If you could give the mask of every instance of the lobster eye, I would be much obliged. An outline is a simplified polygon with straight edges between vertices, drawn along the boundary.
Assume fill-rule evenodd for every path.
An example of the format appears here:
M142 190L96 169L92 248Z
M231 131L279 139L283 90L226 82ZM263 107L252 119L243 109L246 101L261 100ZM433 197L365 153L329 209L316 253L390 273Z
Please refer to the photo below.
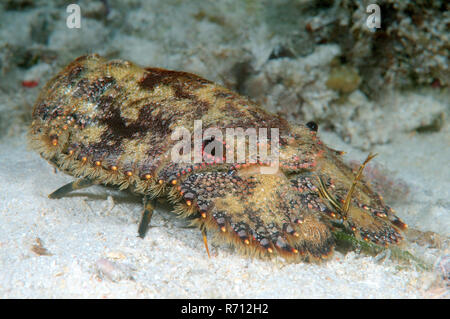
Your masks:
M317 132L318 128L318 124L313 121L309 121L311 122L306 123L306 126L312 131Z

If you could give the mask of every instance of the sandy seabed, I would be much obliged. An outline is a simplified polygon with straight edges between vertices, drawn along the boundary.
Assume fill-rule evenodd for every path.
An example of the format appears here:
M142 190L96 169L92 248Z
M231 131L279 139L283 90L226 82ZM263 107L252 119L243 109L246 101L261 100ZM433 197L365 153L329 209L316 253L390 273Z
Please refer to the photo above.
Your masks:
M153 226L143 241L135 235L141 210L140 198L98 186L77 192L61 200L49 200L46 195L73 178L57 172L36 154L26 149L24 139L6 140L1 146L0 198L0 295L4 298L201 298L415 298L448 296L448 292L436 283L440 275L437 271L420 271L390 259L378 261L376 257L351 252L344 255L337 251L330 260L321 264L288 264L282 259L267 261L245 258L225 246L211 246L213 257L208 259L199 230L191 228L168 212L163 210L155 214L152 222ZM449 157L449 149L443 149L440 141L449 142L447 133L425 136L408 136L389 145L380 146L378 161L386 165L411 186L407 201L395 210L412 227L425 231L430 230L448 236L449 225L448 204L449 175L444 168ZM349 152L348 157L363 158L363 153L350 149L333 133L325 133L323 139ZM444 249L427 249L424 253L432 263L449 251ZM406 154L404 147L408 149L408 157L400 158L398 154ZM436 152L442 156L428 156Z

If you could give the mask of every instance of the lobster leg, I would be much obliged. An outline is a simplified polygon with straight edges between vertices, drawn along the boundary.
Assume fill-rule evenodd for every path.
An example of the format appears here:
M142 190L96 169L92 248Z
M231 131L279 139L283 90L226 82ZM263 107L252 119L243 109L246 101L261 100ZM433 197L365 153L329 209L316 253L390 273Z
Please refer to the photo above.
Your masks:
M154 200L149 198L149 196L144 196L144 210L139 224L138 231L138 235L140 238L144 238L149 227L153 213L154 208L155 204Z
M87 178L82 178L69 183L61 187L49 195L48 196L49 198L54 199L59 199L65 196L69 193L75 190L82 189L93 185L94 183L91 179Z

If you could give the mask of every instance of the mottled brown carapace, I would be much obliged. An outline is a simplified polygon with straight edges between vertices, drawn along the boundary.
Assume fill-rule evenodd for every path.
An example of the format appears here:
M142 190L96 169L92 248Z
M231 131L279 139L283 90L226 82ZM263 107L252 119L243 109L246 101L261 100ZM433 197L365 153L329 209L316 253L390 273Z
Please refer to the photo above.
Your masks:
M338 226L359 238L384 246L402 241L401 229L407 227L382 200L380 196L371 191L364 181L355 182L355 173L340 160L340 154L324 145L316 135L317 128L314 124L294 125L276 115L268 113L246 98L193 74L156 68L142 68L130 62L119 60L108 61L96 54L78 58L67 66L46 85L35 104L30 132L31 144L43 157L58 168L79 179L50 194L51 198L59 198L72 190L96 184L112 185L144 195L144 211L138 234L144 236L151 218L153 201L158 198L166 198L174 204L174 212L191 219L203 232L206 243L206 231L215 234L215 238L231 243L245 254L263 257L279 254L290 260L320 260L331 254L334 244L332 231ZM272 174L261 174L257 167L268 164L263 162L227 163L218 162L185 164L175 163L171 160L171 149L177 141L171 139L171 135L178 126L193 130L195 120L201 120L204 128L279 128L279 170ZM348 208L344 207L348 195ZM355 183L354 192L350 190Z

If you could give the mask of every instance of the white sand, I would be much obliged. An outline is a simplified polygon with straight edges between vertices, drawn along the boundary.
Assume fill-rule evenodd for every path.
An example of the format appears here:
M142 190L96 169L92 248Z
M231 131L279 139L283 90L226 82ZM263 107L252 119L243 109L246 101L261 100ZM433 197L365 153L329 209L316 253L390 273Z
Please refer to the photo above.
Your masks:
M390 260L378 263L374 258L352 252L346 255L336 253L328 262L321 264L287 264L281 259L270 261L252 260L241 256L226 247L211 247L213 257L208 260L199 230L184 227L184 223L167 212L156 213L152 221L153 226L144 240L136 237L137 225L140 214L140 199L97 186L60 200L49 200L46 195L73 178L54 173L54 169L36 154L27 150L21 138L3 142L0 147L0 198L0 298L67 298L71 297L108 298L151 298L155 297L188 298L410 298L433 297L437 294L430 287L437 275L429 272L420 272ZM441 147L442 138L448 143L448 133L442 133L425 136L416 136L379 148L379 162L389 162L399 175L413 185L410 204L396 208L400 216L412 226L424 230L432 230L447 234L449 230L448 201L449 178L444 159L449 157L448 149ZM30 250L38 237L51 256L38 255ZM342 143L336 135L329 133L324 137L356 156L360 156ZM430 250L433 257L445 253ZM434 152L439 156L428 156Z

